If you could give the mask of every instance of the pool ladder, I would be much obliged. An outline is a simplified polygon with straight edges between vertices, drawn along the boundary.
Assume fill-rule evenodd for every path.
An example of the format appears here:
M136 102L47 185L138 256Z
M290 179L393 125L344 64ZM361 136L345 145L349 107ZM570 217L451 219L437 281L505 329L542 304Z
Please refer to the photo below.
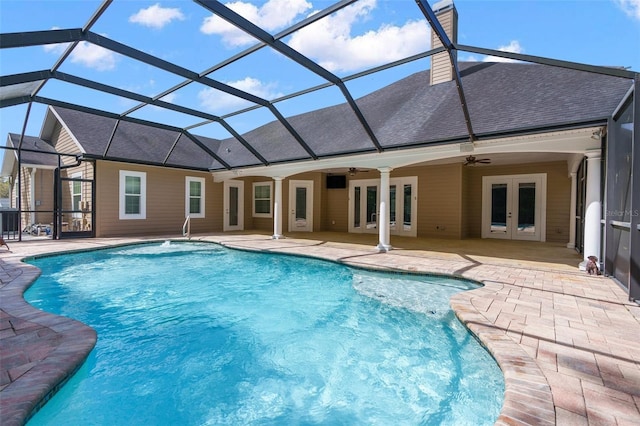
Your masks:
M190 216L189 214L186 218L182 228L182 233L183 237L186 236L190 241L191 236L191 232L190 225L191 225L190 220Z

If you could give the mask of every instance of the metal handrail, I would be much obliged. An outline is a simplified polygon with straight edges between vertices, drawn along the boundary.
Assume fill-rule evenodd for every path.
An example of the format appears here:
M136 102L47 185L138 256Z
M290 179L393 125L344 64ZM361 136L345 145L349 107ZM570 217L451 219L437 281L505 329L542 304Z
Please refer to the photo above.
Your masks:
M189 214L186 218L182 228L182 235L187 237L189 239L191 238L190 221L190 216Z

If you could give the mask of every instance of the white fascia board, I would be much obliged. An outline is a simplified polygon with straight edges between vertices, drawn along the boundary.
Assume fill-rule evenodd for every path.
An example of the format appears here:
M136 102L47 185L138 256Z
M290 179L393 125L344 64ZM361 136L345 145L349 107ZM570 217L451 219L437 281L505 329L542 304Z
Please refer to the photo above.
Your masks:
M225 171L212 171L214 182L221 182L230 179L253 176L276 177L283 178L305 172L327 169L349 167L378 169L385 168L394 169L428 161L459 157L467 152L461 152L460 143L385 151L381 153L371 153L345 156L255 167ZM594 132L601 129L601 126L585 128L493 139L474 142L473 154L484 154L518 152L557 153L583 153L590 150L600 149L600 139L596 140L591 137Z

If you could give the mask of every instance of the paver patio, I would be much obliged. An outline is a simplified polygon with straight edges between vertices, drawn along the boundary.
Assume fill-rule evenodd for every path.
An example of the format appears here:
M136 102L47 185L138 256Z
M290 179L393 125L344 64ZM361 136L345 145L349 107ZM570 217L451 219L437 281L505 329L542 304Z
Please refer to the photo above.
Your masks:
M278 240L259 234L226 234L198 236L191 239L215 242L234 248L309 255L363 267L457 275L482 282L484 287L455 295L450 302L456 314L490 351L499 364L505 376L505 402L496 424L623 425L640 425L640 309L613 280L602 276L589 276L577 270L578 255L557 245L504 243L484 240L451 241L391 238L395 249L387 253L376 253L374 236L315 233ZM12 252L0 248L0 424L21 425L83 361L95 342L96 336L93 330L75 321L38 311L23 300L22 293L38 276L37 269L21 262L23 258L44 253L103 247L155 239L183 239L166 236L150 238L111 238L53 241L49 240L10 243Z

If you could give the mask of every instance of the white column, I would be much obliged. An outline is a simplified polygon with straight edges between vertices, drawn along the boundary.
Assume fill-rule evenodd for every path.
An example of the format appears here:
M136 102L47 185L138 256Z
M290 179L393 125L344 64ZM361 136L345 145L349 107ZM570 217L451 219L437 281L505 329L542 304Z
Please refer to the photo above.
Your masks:
M271 239L279 239L283 238L282 231L282 185L283 177L274 177L275 184L274 197L274 212L273 216L274 224L274 233Z
M36 225L36 212L35 214L36 206L35 194L36 186L36 169L35 167L31 169L30 180L30 205L29 207L31 211L30 216L30 225Z
M577 176L577 172L571 172L570 175L571 181L570 210L569 219L570 217L569 230L569 240L567 244L567 248L575 248L576 222L576 216L577 190L577 181L576 183Z
M378 169L380 172L380 198L378 222L379 234L379 243L377 246L378 251L382 251L386 252L392 249L390 242L390 225L389 221L390 217L390 173L392 169L388 167Z
M586 153L587 159L587 169L585 205L584 236L584 260L580 265L580 269L584 268L588 256L596 256L600 262L601 233L601 154L600 150L589 152Z

